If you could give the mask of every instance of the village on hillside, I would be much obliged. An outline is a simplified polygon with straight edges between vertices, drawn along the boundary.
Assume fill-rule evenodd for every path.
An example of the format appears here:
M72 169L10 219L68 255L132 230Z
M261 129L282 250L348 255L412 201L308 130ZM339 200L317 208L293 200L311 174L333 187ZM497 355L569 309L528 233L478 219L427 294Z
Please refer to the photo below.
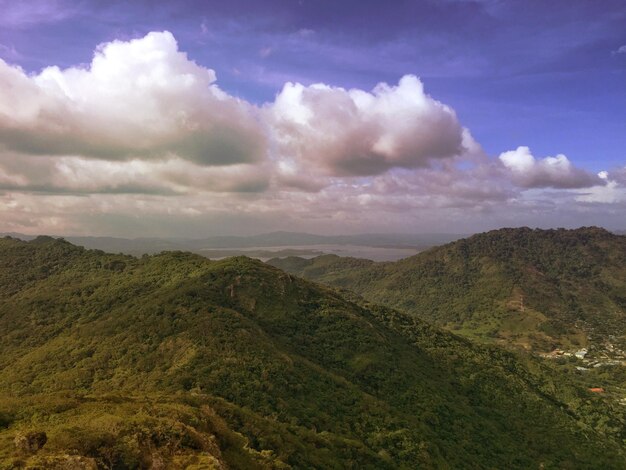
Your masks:
M571 350L555 349L548 353L539 353L538 355L544 359L564 361L568 363L574 363L574 367L577 372L585 375L589 374L595 377L594 372L599 372L601 368L620 366L626 366L626 352L614 344L615 338L609 335L609 340L599 344L592 344L587 348L583 348L576 350ZM621 405L626 406L626 390L621 387L611 383L599 383L588 387L589 392L597 394L607 395Z

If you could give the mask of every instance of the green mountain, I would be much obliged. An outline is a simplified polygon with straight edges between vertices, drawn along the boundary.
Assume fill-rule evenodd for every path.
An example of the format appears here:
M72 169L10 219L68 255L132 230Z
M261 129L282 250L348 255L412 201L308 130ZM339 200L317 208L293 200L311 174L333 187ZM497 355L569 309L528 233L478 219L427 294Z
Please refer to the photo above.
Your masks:
M565 378L546 364L489 346L480 346L391 309L346 300L335 291L292 276L266 264L242 257L214 262L190 253L173 252L139 258L86 250L47 236L28 242L8 238L0 239L0 468L353 468L357 469L438 468L624 468L624 415L601 398Z
M476 235L392 263L375 263L363 260L324 256L308 260L297 258L273 259L269 263L294 274L323 283L351 290L367 299L401 310L467 336L538 351L550 351L557 347L572 349L611 341L623 345L626 335L626 238L598 228L591 227L574 230L560 230L503 229Z

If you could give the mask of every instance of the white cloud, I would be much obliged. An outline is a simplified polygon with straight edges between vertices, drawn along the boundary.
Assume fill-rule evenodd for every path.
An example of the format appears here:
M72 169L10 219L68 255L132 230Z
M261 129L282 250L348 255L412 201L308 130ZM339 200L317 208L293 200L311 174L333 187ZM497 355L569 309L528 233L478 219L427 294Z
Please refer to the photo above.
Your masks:
M313 167L323 170L326 174L339 176L380 174L394 167L413 168L429 166L432 159L449 158L463 152L463 130L453 110L425 94L422 83L414 76L407 75L402 78L396 87L381 83L371 92L355 89L347 90L322 84L317 84L306 87L298 83L287 83L277 97L274 103L266 109L280 158L289 158L304 166Z
M528 147L522 145L515 150L505 152L500 155L499 159L514 183L521 187L528 188L582 188L605 184L604 180L600 177L584 170L574 167L565 155L560 154L555 157L547 157L540 159L535 158Z
M193 237L193 228L207 234L217 227L224 233L245 229L255 232L279 229L353 231L422 230L457 230L461 227L529 223L547 217L564 225L578 219L581 208L617 211L616 204L624 204L625 168L594 175L576 167L563 155L538 159L524 146L491 159L458 120L454 111L426 94L419 79L408 74L395 86L380 84L371 91L338 88L323 83L310 86L287 82L273 102L260 107L228 95L216 85L215 71L192 62L178 47L171 33L163 32L126 42L116 41L99 46L89 66L64 69L49 67L33 76L0 60L0 229L39 233L103 233L139 236L147 233ZM585 192L558 189L587 187ZM456 221L456 228L446 227L447 221Z
M621 185L625 187L626 187L626 166L624 166L613 170L607 174L605 179L609 179L609 178L616 181Z
M626 167L620 167L609 172L605 171L600 171L598 175L606 184L603 186L598 186L590 188L583 193L579 194L576 199L578 202L617 205L626 203Z
M154 161L139 160L121 161L113 161L86 159L81 157L41 157L34 159L18 155L5 155L0 160L0 190L9 190L55 194L82 194L99 193L176 195L192 193L247 192L259 192L268 188L270 180L270 170L265 166L244 164L214 167L202 166L192 162L178 158Z
M577 202L594 203L613 204L626 201L626 190L622 187L620 187L617 181L612 180L608 180L605 186L599 186L591 188L584 193L577 196L576 198Z
M230 96L217 87L214 71L199 66L178 50L176 39L168 32L160 32L127 42L115 41L99 46L89 68L71 68L63 70L50 66L36 76L28 76L20 69L0 61L0 143L11 150L29 154L80 155L84 157L116 159L181 157L205 165L221 165L261 161L265 156L265 136L256 116L255 108L248 103Z
M76 9L61 0L29 0L28 2L19 0L0 0L0 26L11 28L21 28L43 23L51 23L60 21L72 16L76 13Z

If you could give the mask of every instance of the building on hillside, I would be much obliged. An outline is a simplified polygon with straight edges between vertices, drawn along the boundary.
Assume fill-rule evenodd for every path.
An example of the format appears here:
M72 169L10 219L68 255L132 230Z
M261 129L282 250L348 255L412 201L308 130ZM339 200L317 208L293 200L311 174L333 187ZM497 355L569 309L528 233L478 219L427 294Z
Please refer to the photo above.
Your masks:
M588 354L588 350L585 348L583 348L578 351L574 353L576 357L580 359L584 359L587 354Z

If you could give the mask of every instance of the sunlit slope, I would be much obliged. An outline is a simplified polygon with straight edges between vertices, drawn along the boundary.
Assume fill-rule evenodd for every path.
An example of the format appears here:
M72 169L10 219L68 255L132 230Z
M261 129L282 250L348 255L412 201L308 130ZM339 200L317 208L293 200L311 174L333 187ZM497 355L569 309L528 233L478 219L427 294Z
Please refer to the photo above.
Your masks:
M503 229L477 235L445 245L393 263L380 263L326 256L308 260L291 258L269 261L275 266L316 281L352 290L370 300L394 307L463 334L489 341L495 341L548 351L556 347L582 347L592 338L602 341L611 335L623 338L626 333L626 237L615 235L602 229L592 227L572 230Z

